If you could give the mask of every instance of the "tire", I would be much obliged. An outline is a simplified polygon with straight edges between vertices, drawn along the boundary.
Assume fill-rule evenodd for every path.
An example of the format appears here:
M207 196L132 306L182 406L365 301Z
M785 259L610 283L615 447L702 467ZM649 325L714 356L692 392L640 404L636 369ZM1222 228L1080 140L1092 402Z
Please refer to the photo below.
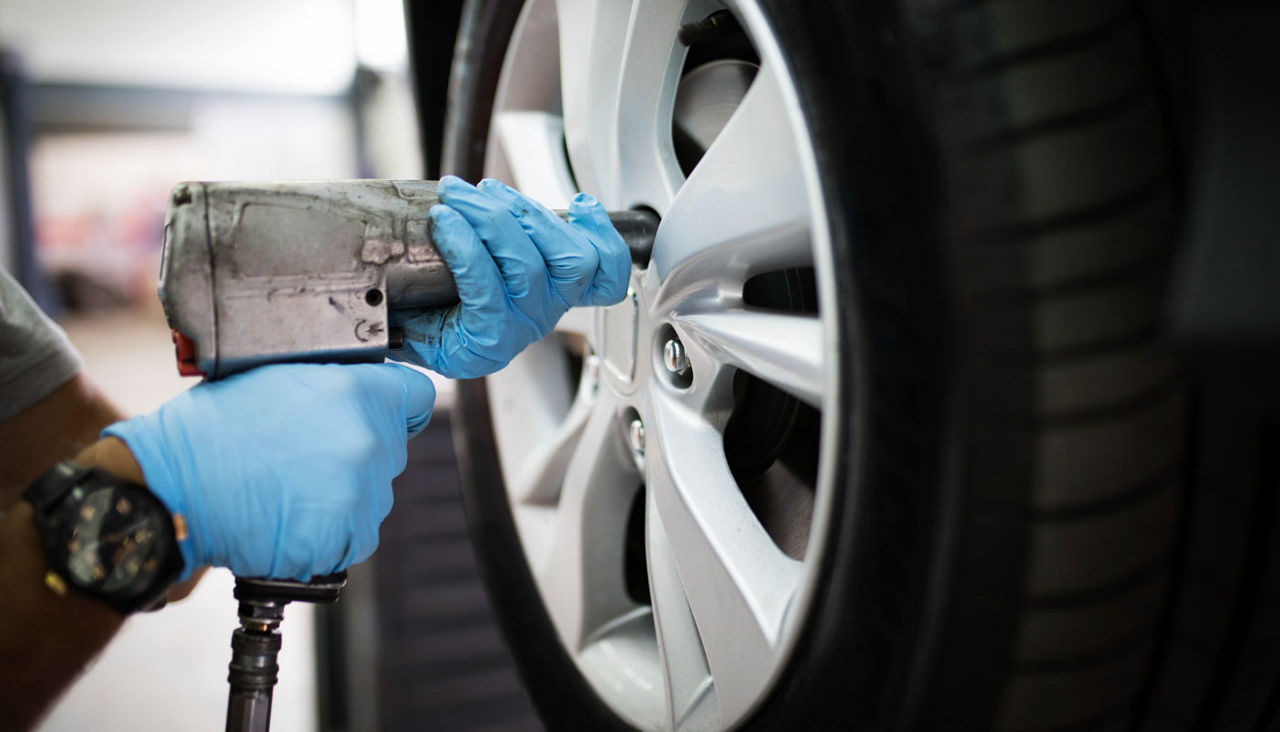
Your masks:
M645 426L634 455L644 490L589 480L613 513L584 515L579 526L611 525L614 546L578 545L583 597L591 598L590 576L626 590L643 622L646 599L661 619L679 616L662 588L682 590L694 630L660 652L657 703L636 687L620 694L618 669L643 668L637 644L614 643L611 671L587 657L583 635L566 634L562 597L538 573L540 555L522 516L521 471L510 446L544 425L513 393L563 400L550 427L565 430L583 399L612 387L590 370L618 367L603 339L616 315L595 315L596 343L552 337L502 375L461 384L455 426L469 521L486 585L516 663L546 724L553 729L617 729L634 727L1087 730L1181 728L1213 717L1214 710L1159 711L1173 653L1166 653L1196 545L1187 543L1191 483L1189 390L1164 345L1160 322L1179 223L1182 117L1173 110L1181 16L1151 3L901 0L806 3L743 0L729 7L750 43L721 39L709 57L673 61L689 77L705 62L759 60L796 110L788 129L802 163L784 191L804 189L813 259L748 270L754 280L726 266L721 287L751 309L819 320L822 334L813 341L823 379L808 384L745 358L678 310L646 320L657 301L612 309L641 323L632 370L653 380L645 402L619 414L614 443L625 445L633 416ZM464 10L446 123L444 170L472 179L494 174L524 188L584 182L608 207L651 207L665 218L653 260L637 263L637 299L649 280L677 276L659 257L688 229L661 188L616 186L571 127L575 107L555 75L540 85L528 69L562 49L546 33L571 31L545 4L478 0ZM741 633L731 597L720 615L702 594L721 577L692 553L664 552L664 485L693 477L657 475L670 464L701 469L697 443L677 443L653 403L693 387L662 371L657 347L672 338L715 345L691 369L695 386L720 352L746 372L723 422L725 458L753 516L738 528L769 535L801 568L767 663L737 675L715 633ZM500 114L524 111L563 121L567 151L533 176L512 150ZM795 514L794 483L759 478L780 463L808 476L812 508L801 536L771 527L770 497ZM673 713L671 688L685 682L690 646L701 643L713 690ZM680 115L678 91L638 111ZM663 6L654 3L635 27L660 23ZM559 480L538 505L560 511ZM674 153L687 177L699 169L682 157L679 128ZM647 544L647 561L636 560L636 532ZM1261 710L1268 687L1250 697ZM634 587L637 561L648 580Z

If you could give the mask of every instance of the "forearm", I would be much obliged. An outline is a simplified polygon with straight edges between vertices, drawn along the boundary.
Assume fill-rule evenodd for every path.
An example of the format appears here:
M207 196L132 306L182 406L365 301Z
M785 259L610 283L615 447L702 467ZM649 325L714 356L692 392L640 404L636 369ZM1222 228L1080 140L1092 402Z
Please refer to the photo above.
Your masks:
M19 500L0 520L0 600L0 669L4 670L5 682L0 685L0 729L27 729L35 724L121 627L125 618L100 601L69 591L60 596L44 583L48 567L33 519L31 504ZM142 472L130 452L121 441L110 438L92 444L74 457L79 465L100 467L126 480L142 483Z
M100 429L124 417L90 382L83 374L78 374L65 384L40 401L16 415L0 422L0 513L15 504L24 488L38 476L58 461L70 458L96 441Z
M125 618L99 601L70 592L61 598L45 585L44 578L48 569L33 521L31 505L21 500L0 519L0 621L0 664L5 680L0 685L0 729L26 729L34 725L60 695L118 631Z

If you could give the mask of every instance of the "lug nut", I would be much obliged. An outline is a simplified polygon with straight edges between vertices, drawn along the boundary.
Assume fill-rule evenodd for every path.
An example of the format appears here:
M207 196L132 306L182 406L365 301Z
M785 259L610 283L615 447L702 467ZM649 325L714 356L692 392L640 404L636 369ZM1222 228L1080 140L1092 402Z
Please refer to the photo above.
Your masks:
M645 450L645 433L644 426L641 420L637 418L632 420L629 425L628 434L629 445L633 451L639 454L643 454Z
M672 374L678 376L682 376L687 373L689 366L687 355L682 345L679 340L674 338L666 341L663 350L663 359L666 369Z

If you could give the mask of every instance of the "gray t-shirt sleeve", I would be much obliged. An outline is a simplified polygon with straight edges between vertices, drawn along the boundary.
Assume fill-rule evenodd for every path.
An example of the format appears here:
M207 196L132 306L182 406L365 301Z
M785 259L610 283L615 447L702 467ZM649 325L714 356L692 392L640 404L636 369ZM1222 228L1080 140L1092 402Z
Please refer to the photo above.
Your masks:
M70 380L82 364L82 360L61 328L40 310L18 283L0 269L0 419L7 419L39 401Z

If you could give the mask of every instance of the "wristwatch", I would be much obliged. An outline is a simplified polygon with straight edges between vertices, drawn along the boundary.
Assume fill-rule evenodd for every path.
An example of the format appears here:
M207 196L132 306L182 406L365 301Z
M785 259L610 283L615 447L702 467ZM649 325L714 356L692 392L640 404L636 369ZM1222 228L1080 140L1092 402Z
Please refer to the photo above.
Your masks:
M23 497L34 506L34 522L42 538L49 568L44 581L56 593L63 596L69 588L99 599L122 614L162 607L168 587L181 573L184 563L177 543L185 537L185 524L144 486L132 483L97 468L85 468L65 460L44 473L24 491Z

